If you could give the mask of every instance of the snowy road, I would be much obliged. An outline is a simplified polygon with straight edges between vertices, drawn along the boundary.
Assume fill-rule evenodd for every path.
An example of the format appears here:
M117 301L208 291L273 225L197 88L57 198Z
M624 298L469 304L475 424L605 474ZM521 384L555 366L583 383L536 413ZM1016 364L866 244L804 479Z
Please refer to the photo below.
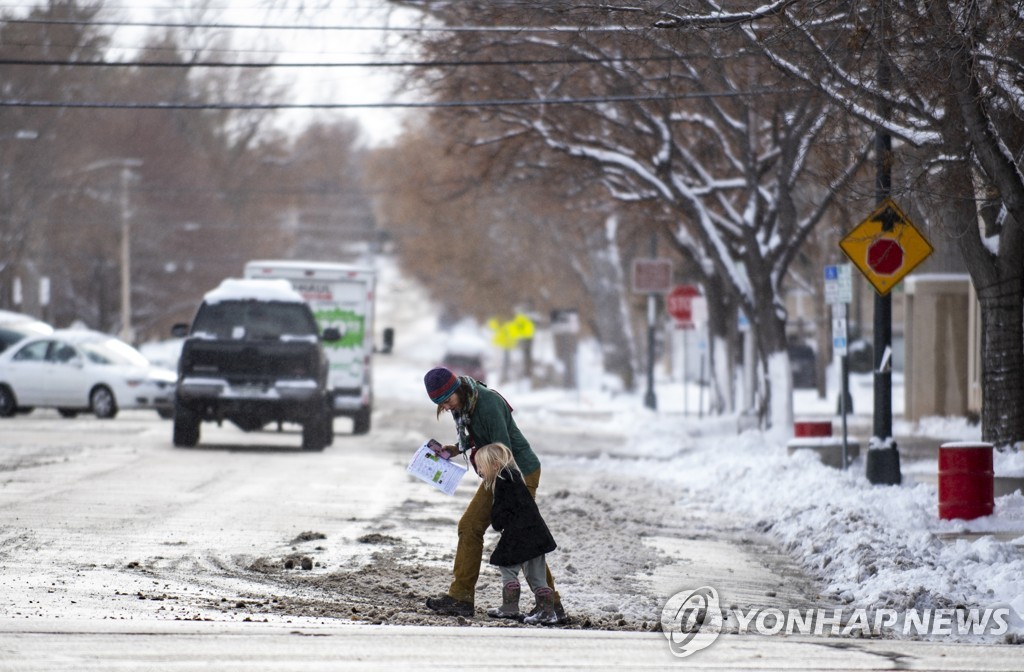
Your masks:
M335 445L320 454L300 451L298 432L243 434L231 427L206 427L199 448L172 449L169 423L150 413L123 413L115 420L67 419L42 411L4 421L0 459L0 670L213 669L275 670L410 669L476 669L509 667L504 653L514 648L517 662L594 669L697 667L811 669L1019 669L1019 647L958 646L877 640L730 635L686 662L673 657L655 622L672 592L701 585L716 585L732 607L820 606L817 584L756 533L700 505L672 507L679 495L657 482L608 470L608 455L622 439L595 427L582 438L524 416L536 444L547 447L540 499L561 547L550 560L574 623L569 629L539 629L486 619L480 610L498 600L498 573L485 566L479 586L477 618L461 622L432 615L423 606L423 598L447 586L457 517L475 485L468 476L453 499L444 496L403 473L409 454L426 436L445 432L422 406L394 399L380 404L370 436L352 437L341 419Z
M4 589L0 607L3 616L30 619L206 620L230 622L293 622L317 618L376 623L446 624L422 608L422 598L446 588L457 519L477 483L470 473L452 499L409 477L403 469L412 451L429 433L443 431L423 409L395 402L377 411L377 430L367 437L348 436L340 419L335 445L321 453L302 452L297 432L244 434L233 428L207 426L197 449L174 449L169 444L170 424L148 413L124 413L115 421L67 420L43 411L3 422L6 447L0 459L0 505L5 521L0 542ZM731 576L739 597L750 603L767 589L797 604L815 590L791 563L721 517L694 505L684 514L665 515L678 495L645 479L608 473L590 457L576 457L573 446L584 446L584 454L601 445L596 434L583 441L565 441L551 430L538 429L535 441L552 446L541 486L543 505L562 547L552 559L559 587L582 627L650 631L667 596L683 587L678 580ZM498 596L497 571L485 566L478 593L484 607ZM750 549L737 552L730 539Z
M144 627L137 624L58 624L52 631L43 632L17 624L0 634L0 669L27 672L58 670L93 672L109 670L244 670L248 672L323 672L394 670L436 671L542 669L618 672L625 670L920 670L962 672L973 670L1017 671L1021 663L1012 650L906 642L895 646L890 642L874 640L852 642L802 638L735 637L684 661L668 655L664 638L648 633L497 628L475 629L470 637L463 628L433 628L420 626L302 627L249 626L244 628L213 625L166 624Z

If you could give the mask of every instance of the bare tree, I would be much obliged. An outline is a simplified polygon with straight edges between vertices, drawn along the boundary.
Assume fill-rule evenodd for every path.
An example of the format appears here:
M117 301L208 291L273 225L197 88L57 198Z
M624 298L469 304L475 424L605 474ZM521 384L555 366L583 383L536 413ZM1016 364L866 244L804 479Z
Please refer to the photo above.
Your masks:
M207 31L168 31L152 36L142 45L136 62L108 65L107 38L96 26L82 27L102 9L78 7L74 2L54 2L32 14L43 23L9 22L0 27L0 53L29 62L0 71L6 102L26 104L7 108L0 122L3 215L0 219L0 305L8 306L11 278L47 276L51 279L52 301L47 317L59 327L77 320L104 331L116 331L121 324L121 221L130 223L132 322L140 338L165 338L172 322L189 320L201 296L227 276L239 275L247 259L291 255L308 237L317 236L325 253L340 250L351 231L336 225L358 209L364 223L373 218L360 182L350 169L359 139L351 127L313 129L299 142L274 129L270 112L227 108L220 103L246 101L271 102L283 93L263 68L219 69L199 66L211 49L230 54L220 37ZM308 213L344 190L347 183L354 197L343 205L333 201L339 214L323 225L312 217L290 219L292 212ZM186 104L194 109L144 110L145 104ZM21 142L19 133L30 131L34 139ZM80 102L111 109L75 107ZM29 106L41 102L53 103L52 107ZM330 195L319 189L330 183Z
M521 5L423 2L416 4L446 25L500 26L504 30L460 31L422 39L428 56L458 53L467 61L506 64L485 71L459 64L434 67L424 75L439 99L500 101L479 110L453 112L486 120L485 133L472 140L479 145L528 139L539 151L570 158L599 177L612 199L622 208L646 202L656 224L667 229L706 286L723 292L710 298L712 310L738 307L749 318L761 363L758 394L753 409L766 425L789 428L792 412L782 282L797 250L827 211L836 194L853 179L864 160L864 151L833 175L815 175L813 156L850 140L833 136L832 118L819 95L792 87L785 77L771 76L760 56L743 50L743 38L705 40L688 33L652 30L623 13L622 25L594 27L606 13L558 2L523 11ZM716 316L715 359L728 362L727 336L733 315ZM821 180L821 189L813 201L799 194L802 181ZM577 30L565 29L566 18Z
M375 151L372 172L381 223L393 241L404 267L423 281L448 314L472 315L482 322L491 317L507 318L522 310L543 316L553 309L576 308L589 332L602 340L606 369L619 376L628 389L635 383L637 359L630 332L628 297L622 293L619 220L583 175L564 170L557 177L519 168L539 159L529 152L518 154L514 143L473 150L461 144L459 135L439 121L428 121L422 128L408 130L393 147Z
M22 271L35 269L39 265L32 250L41 242L37 236L41 216L53 199L53 194L45 188L55 167L60 166L61 148L54 135L54 129L64 121L62 111L50 109L33 110L8 107L0 117L0 259L0 307L11 307L14 281ZM0 55L11 58L61 61L74 55L84 60L97 59L108 39L92 27L74 21L87 22L99 13L96 7L82 8L71 2L59 2L29 11L27 18L32 20L63 19L70 23L50 27L42 23L4 23L0 28ZM72 68L57 66L50 68L46 77L39 77L36 70L24 66L7 66L0 75L5 100L47 99L52 93L73 86L75 79Z
M906 181L893 185L897 197L909 199L942 222L960 248L980 302L982 318L983 438L1002 448L1024 439L1024 277L1020 271L1024 264L1024 116L1020 86L1024 78L1024 52L1019 38L1024 28L1024 16L1018 3L941 1L924 3L897 1L854 3L829 1L810 4L781 0L744 11L723 12L716 2L694 3L688 13L669 14L653 4L620 8L635 19L638 12L647 16L647 25L683 32L718 27L743 36L781 71L828 96L836 108L917 149L914 153L898 152L876 158L882 166L902 165Z

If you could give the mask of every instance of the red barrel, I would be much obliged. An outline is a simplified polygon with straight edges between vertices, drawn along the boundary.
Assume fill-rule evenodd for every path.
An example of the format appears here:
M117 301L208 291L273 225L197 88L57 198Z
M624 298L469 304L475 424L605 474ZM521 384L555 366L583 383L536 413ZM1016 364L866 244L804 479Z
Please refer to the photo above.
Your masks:
M993 512L994 504L993 479L993 445L988 443L955 442L940 445L938 460L938 500L939 518L944 519L963 519L968 520L989 515Z
M794 423L794 436L799 438L818 437L828 437L832 436L832 423L830 419L826 421L798 421Z

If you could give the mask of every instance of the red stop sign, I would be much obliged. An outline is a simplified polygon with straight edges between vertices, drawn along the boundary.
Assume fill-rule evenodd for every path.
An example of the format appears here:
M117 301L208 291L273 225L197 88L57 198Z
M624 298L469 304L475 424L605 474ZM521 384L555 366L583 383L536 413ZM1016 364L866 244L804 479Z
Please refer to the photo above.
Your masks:
M700 295L699 289L693 285L678 285L666 296L666 308L669 314L676 320L683 323L688 323L692 322L692 299Z
M904 251L897 241L890 239L881 239L871 244L867 251L867 265L878 275L894 275L904 264Z

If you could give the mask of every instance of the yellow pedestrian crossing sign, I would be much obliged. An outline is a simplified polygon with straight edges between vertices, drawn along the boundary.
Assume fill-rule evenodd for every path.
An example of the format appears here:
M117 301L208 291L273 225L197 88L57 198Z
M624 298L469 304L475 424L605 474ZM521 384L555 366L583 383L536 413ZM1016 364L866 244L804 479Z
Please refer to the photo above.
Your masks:
M860 270L880 295L885 295L908 274L932 253L933 248L893 200L886 198L871 214L840 241L840 247L853 264Z
M497 318L491 318L488 322L488 327L493 331L492 344L504 349L513 349L519 341L533 338L536 327L530 318L522 314L518 314L511 320L502 322Z

